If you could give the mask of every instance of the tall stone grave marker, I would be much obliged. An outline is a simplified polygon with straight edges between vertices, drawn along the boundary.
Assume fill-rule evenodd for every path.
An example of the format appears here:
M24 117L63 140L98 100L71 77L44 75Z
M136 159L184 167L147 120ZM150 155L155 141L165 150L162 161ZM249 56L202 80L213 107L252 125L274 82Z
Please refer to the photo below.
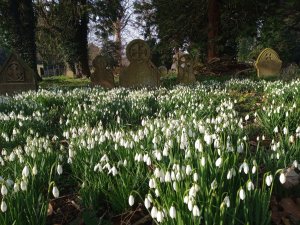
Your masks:
M196 82L195 73L194 75L193 61L190 56L189 54L184 54L179 57L178 64L178 76L177 78L179 83L186 84L188 84Z
M279 76L282 64L282 62L279 57L277 53L272 49L270 48L266 48L261 52L256 61L255 66L257 70L258 77L262 78L275 77Z
M92 73L91 78L92 85L99 85L105 88L111 88L115 87L114 80L114 78L112 72L107 69L107 61L105 57L100 55L98 55L93 61L93 65L95 69L94 73Z
M149 46L147 45L145 41L138 39L131 41L128 45L126 49L126 55L130 63L128 67L124 69L120 76L120 86L125 87L135 87L146 86L155 87L159 85L160 79L160 73L153 63L151 62L150 57L151 55Z
M35 75L34 71L19 57L14 53L9 53L5 51L0 49L1 60L0 61L0 95L10 94L9 95L20 92L25 91L32 90L36 90L37 88L36 82Z

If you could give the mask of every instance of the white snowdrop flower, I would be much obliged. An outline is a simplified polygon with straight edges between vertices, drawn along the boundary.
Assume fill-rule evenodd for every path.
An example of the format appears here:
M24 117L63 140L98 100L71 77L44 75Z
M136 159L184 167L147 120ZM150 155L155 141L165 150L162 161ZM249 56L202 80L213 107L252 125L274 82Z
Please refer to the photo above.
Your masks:
M188 176L192 173L192 169L190 165L188 165L187 164L186 169L185 171L187 176Z
M273 131L275 132L273 133L278 133L278 127L276 126Z
M216 189L218 184L216 180L215 178L211 184L211 189L214 190Z
M1 210L3 213L7 211L7 205L5 201L3 199L1 202L1 207L0 205Z
M19 190L19 184L18 183L14 183L13 190L14 188L14 192L18 192Z
M171 175L169 171L168 170L165 174L165 182L171 182Z
M252 181L248 181L247 183L247 187L248 191L254 190L254 183L253 185Z
M175 192L176 191L177 193L178 189L178 184L175 180L172 185Z
M2 196L8 195L7 194L8 191L7 188L3 183L1 187L1 192Z
M163 156L168 156L169 154L169 150L166 146L163 150Z
M195 149L199 151L200 152L204 151L203 150L203 147L201 142L198 138L195 143Z
M208 146L209 145L212 143L212 138L210 134L206 133L205 133L204 138L204 140Z
M189 197L195 197L196 195L196 191L194 187L192 186L189 191Z
M33 176L37 175L38 171L37 170L37 166L35 164L34 167L32 169L32 174Z
M239 169L239 173L240 172L243 170L245 174L248 174L249 170L249 167L247 163L245 162L243 163L242 164Z
M193 181L196 182L198 181L198 175L199 174L195 173L193 175Z
M228 209L230 206L230 201L229 196L226 196L223 201L224 203L227 207Z
M220 169L220 167L222 163L222 158L220 157L216 160L215 164L217 168L218 166Z
M244 200L246 196L244 189L240 189L239 192L239 196L241 200Z
M285 126L283 129L283 134L286 135L288 134L288 130Z
M156 188L156 182L154 178L151 178L149 181L149 187L152 189Z
M229 180L234 176L235 172L234 168L232 168L228 171L227 176L228 181Z
M119 173L118 172L115 166L114 166L110 169L109 174L111 173L114 177L115 176Z
M22 191L26 191L27 189L27 181L26 180L22 180L20 184L21 188Z
M59 196L59 191L57 187L55 185L52 190L52 193L55 198L58 198Z
M199 217L200 215L200 211L197 205L194 205L193 208L192 212L194 217Z
M266 175L265 181L267 185L267 186L271 186L273 180L273 176L272 175L268 175L267 177Z
M162 221L163 223L164 215L162 211L158 211L157 213L156 220L157 218L157 222L161 223Z
M158 189L155 189L155 193L156 197L159 197L160 195L160 193Z
M157 212L158 212L156 207L154 206L153 206L150 212L150 214L152 218L156 218L157 216Z
M252 167L252 174L255 174L256 173L256 169L257 169L255 165Z
M158 161L161 161L162 159L162 155L160 151L156 151L156 152L155 156Z
M14 185L14 183L11 179L7 179L6 182L5 182L8 187L10 187Z
M284 173L281 173L280 177L279 178L281 184L284 184L286 181L286 177Z
M187 196L184 196L183 202L186 204L188 204L189 198L189 196L185 195Z
M155 168L154 172L154 176L157 178L161 177L160 176L160 171L158 167L156 168Z
M129 200L128 201L130 206L133 206L134 204L134 198L131 194L129 197Z
M151 203L147 197L146 197L144 201L145 208L148 209L151 207Z
M289 142L292 143L296 142L295 141L294 136L292 134L289 138Z
M193 209L194 203L192 199L189 199L187 204L188 206L189 211L192 211Z
M129 162L125 159L123 162L123 166L126 167L128 163Z
M298 168L298 164L297 160L294 160L293 165L295 168Z
M23 178L24 177L28 177L29 175L29 169L27 165L23 168L22 173Z
M174 206L171 206L169 210L169 214L172 219L175 219L176 217L176 210Z
M248 113L245 117L245 121L248 121L249 119L249 115Z
M205 166L206 161L204 157L202 157L201 160L201 166Z

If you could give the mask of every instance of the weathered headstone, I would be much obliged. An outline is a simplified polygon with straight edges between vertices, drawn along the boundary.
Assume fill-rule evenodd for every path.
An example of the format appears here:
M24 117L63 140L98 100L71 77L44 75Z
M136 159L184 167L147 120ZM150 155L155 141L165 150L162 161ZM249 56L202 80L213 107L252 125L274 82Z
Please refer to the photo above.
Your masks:
M161 76L167 76L168 72L168 71L167 67L163 66L159 66L161 67L158 67L159 73L160 71Z
M91 81L93 85L99 85L105 88L111 88L115 87L114 82L114 78L112 72L107 69L107 61L105 57L100 55L98 55L93 61L93 65L95 69L91 76Z
M159 85L160 79L160 74L158 70L152 62L151 63L150 57L151 55L149 46L147 45L145 41L138 39L131 41L128 45L126 49L126 55L130 63L128 67L124 69L120 76L120 86L125 87L132 87L149 86L154 87Z
M8 53L4 54L1 50L0 71L0 95L10 94L31 90L37 90L36 82L35 78L36 76L33 70L19 57L14 53Z
M257 70L258 77L262 78L275 77L279 76L282 64L282 62L279 57L277 53L272 49L270 48L266 48L261 52L256 61L255 66Z
M196 80L194 72L193 64L193 60L191 58L189 54L183 54L185 55L181 55L178 61L178 76L177 78L179 83L187 84L194 83Z

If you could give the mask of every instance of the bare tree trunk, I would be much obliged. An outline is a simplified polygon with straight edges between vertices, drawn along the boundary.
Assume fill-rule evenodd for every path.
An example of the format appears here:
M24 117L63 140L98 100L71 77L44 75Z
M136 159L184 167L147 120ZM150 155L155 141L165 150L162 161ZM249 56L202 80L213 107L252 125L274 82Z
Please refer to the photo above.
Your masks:
M79 45L80 51L78 67L79 74L76 74L82 77L82 74L88 77L90 77L91 74L89 66L88 46L88 26L89 18L88 13L86 9L83 10L86 10L82 13L78 30L79 40ZM83 8L84 7L87 5L87 0L81 0L80 2Z
M220 21L220 5L219 0L209 0L208 3L208 62L214 58L218 57L219 56L218 49L218 40Z
M122 25L120 19L118 19L115 23L115 36L116 52L116 56L118 64L119 69L122 65L122 40L121 31L122 27L121 27Z

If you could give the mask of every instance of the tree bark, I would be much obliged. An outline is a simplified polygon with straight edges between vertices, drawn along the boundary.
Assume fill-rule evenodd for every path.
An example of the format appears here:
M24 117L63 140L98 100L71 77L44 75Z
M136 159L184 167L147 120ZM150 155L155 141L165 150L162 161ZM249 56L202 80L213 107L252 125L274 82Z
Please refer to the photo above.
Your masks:
M214 58L219 57L218 48L218 39L220 23L220 16L221 18L220 9L220 5L219 0L208 0L208 54L207 59L208 57L208 62Z

